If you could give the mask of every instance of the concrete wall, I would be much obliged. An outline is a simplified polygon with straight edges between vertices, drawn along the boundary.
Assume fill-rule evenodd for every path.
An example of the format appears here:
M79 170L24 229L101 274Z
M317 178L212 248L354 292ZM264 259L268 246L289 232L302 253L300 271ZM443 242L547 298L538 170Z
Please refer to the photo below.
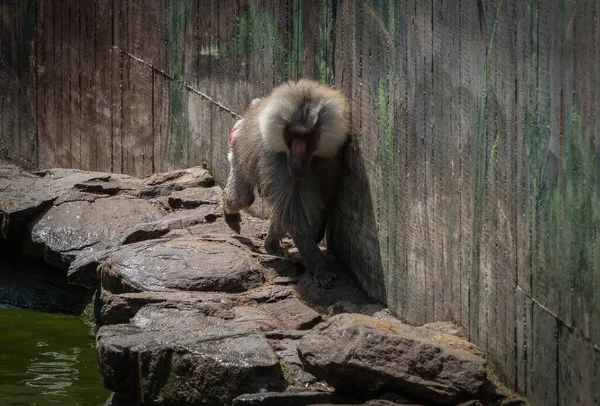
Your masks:
M159 171L205 163L222 183L227 173L226 146L229 129L248 102L285 80L307 76L338 86L350 97L353 141L346 153L347 174L332 224L332 245L374 297L386 302L401 319L417 324L449 318L465 326L470 338L485 349L498 375L539 405L600 404L600 24L600 5L595 0L385 1L331 0L309 1L90 0L85 1L4 0L0 2L0 154L29 167L63 166L144 175Z

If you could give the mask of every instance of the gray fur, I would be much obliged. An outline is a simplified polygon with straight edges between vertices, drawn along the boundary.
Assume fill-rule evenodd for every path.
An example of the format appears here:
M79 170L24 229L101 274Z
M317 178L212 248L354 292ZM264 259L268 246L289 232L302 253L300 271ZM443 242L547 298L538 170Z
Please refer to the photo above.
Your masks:
M272 209L271 225L265 244L267 252L277 254L281 252L280 241L286 233L290 234L315 282L319 286L330 289L334 276L328 269L318 244L324 236L328 215L338 181L341 164L341 156L339 152L341 145L337 146L337 153L330 157L313 156L305 176L301 179L294 179L288 168L287 153L274 150L267 145L271 138L261 135L260 116L266 106L281 105L281 110L289 113L290 109L285 100L273 100L272 96L263 99L249 108L244 117L244 121L233 143L233 155L230 162L230 172L224 194L224 209L226 222L235 232L240 232L240 220L239 211L253 204L255 187L259 190L261 195ZM287 117L295 122L284 121L288 124L315 125L317 115L330 114L329 108L328 91L336 98L342 98L343 104L339 104L345 106L345 101L339 93L312 82L303 81L298 92L303 92L302 111ZM317 96L311 98L310 85L318 88ZM346 135L336 134L336 139L346 141ZM343 118L348 113L344 110L336 113ZM346 124L337 127L346 129Z

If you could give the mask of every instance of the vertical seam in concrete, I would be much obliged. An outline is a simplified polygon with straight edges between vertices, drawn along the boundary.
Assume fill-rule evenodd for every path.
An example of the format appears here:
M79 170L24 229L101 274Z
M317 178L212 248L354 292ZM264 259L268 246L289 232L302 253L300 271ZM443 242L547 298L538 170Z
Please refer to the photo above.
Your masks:
M512 300L514 303L515 314L514 312L515 322L513 328L513 350L515 355L513 369L513 381L510 386L517 389L518 377L518 370L519 360L517 359L518 349L517 343L518 337L518 330L517 326L519 322L517 318L517 292L516 288L519 280L519 255L518 253L520 248L518 244L519 238L518 216L519 208L519 164L519 159L515 153L514 164L514 172L516 180L514 187L515 205L513 223L515 227L514 249L515 255L515 273L514 286L511 286ZM518 38L518 24L514 24L514 42L513 44L515 52L514 65L515 72L514 93L514 106L518 108L518 64L516 55L518 48L517 42ZM517 148L518 142L518 129L515 124L514 140L513 140L515 148ZM517 22L517 8L513 3L513 20ZM517 117L514 118L518 121Z
M536 21L536 64L535 68L536 72L535 94L536 92L535 105L535 113L536 119L538 114L538 99L537 94L539 91L539 6L536 1L535 17ZM533 276L534 272L533 265L533 251L534 247L530 247L531 252L530 255L530 276L529 274L530 282L530 292L533 299L534 296L534 289ZM532 327L533 325L533 308L532 306ZM533 204L537 205L536 201L534 200ZM537 201L537 196L535 198Z
M152 150L151 157L151 169L152 173L155 173L155 163L156 159L155 152L156 133L155 122L155 96L154 98L155 90L155 81L156 75L154 70L151 70L151 77L152 81L151 86L151 103L152 107L151 114L152 141L151 152Z
M301 28L303 13L300 12L300 6L301 8L300 2L303 0L296 0L296 26L293 28L299 32L296 36L297 43L295 45L296 53L295 76L295 80L299 80L300 67L302 62L301 58L302 54L301 46L301 37L302 33Z
M114 71L113 54L112 50L115 45L114 40L115 20L114 11L114 0L110 0L110 10L111 32L111 49L109 53L110 61L110 68L111 72L110 76L111 80L110 93L111 106L110 123L111 127L110 134L110 163L109 165L111 174L114 170L114 113L113 115L114 107Z
M535 301L531 299L529 304L531 317L531 324L529 327L531 338L531 348L527 352L528 348L525 345L524 357L525 355L525 360L524 375L526 380L525 385L525 394L527 395L529 391L530 387L531 377L531 371L528 371L529 361L533 362L533 356L534 336L534 332L533 327L535 324L535 313L534 311ZM524 304L527 306L527 303Z
M435 86L435 23L435 1L431 0L431 4L430 11L431 15L430 19L431 29L430 43L431 51L431 65L430 72L431 88L430 101L431 113L435 110L434 106L435 100L434 96ZM431 265L430 270L433 281L435 281L436 277L436 270L435 243L436 228L435 219L435 203L436 199L432 197L431 210L431 225L430 240L433 255L431 255ZM434 145L435 121L432 114L430 127L431 131L431 138L430 142L431 148L430 166L432 187L435 188L435 150ZM432 286L433 290L431 295L432 301L431 314L432 312L432 321L434 321L437 307L436 283L432 282ZM443 297L443 282L441 285L442 295ZM426 319L426 322L431 321Z
M84 166L82 158L82 153L83 147L81 126L82 118L82 101L83 97L82 78L82 40L81 29L82 31L81 14L81 7L79 7L78 17L78 36L78 45L79 47L78 51L79 55L78 62L79 63L78 70L79 101L79 131L79 160L82 170ZM78 6L80 6L78 1Z
M120 111L121 119L119 124L120 126L120 147L121 151L120 156L120 169L121 173L124 173L124 136L123 132L124 120L124 96L123 85L124 65L123 67L124 58L123 54L119 53L119 61L120 83L120 98L121 106Z
M556 372L555 370L556 378L556 406L560 406L560 338L559 340L561 325L560 320L556 317L556 333L555 337L556 343Z
M408 163L409 157L408 153L409 145L409 121L408 117L409 113L408 92L408 51L403 52L405 61L404 68L405 72L404 77L405 81L404 86L405 106L404 125L405 129L404 168L404 176L405 180L403 184L403 191L402 196L405 197L407 185L408 185L409 171ZM408 260L408 245L406 241L403 245L405 274L408 280L409 271ZM404 50L408 50L408 37L407 33L408 29L408 7L405 2L406 8L405 15L405 22L404 26L405 31L404 36L405 46ZM404 319L408 319L407 294L404 294L402 298L402 310L403 308ZM403 210L403 225L406 226L408 222L407 220L408 210Z
M460 85L458 94L459 108L459 189L462 191L464 182L463 175L463 164L462 160L463 156L463 140L462 113L462 92L463 94L462 85L462 44L462 22L463 18L462 9L462 2L459 2L459 28L458 32L459 54L459 85ZM463 220L462 216L463 212L463 192L459 193L459 228L460 226L459 233L459 277L460 293L462 294L464 262L462 234L463 226ZM468 321L468 314L464 319L462 313L463 308L462 304L462 300L459 299L458 320L462 322L462 320L467 319ZM467 295L468 306L470 306L469 299L469 295ZM467 292L469 292L469 287L467 283Z
M38 103L39 95L39 71L38 67L39 61L39 51L40 45L37 40L38 36L38 32L40 23L40 17L42 5L40 1L40 3L38 3L36 13L39 13L36 17L36 29L33 37L35 40L35 50L36 54L35 61L35 75L36 79L35 84L35 103L36 107L35 111L36 117L35 134L36 156L36 167L39 168L40 162L39 134L39 101Z
M499 320L499 302L498 291L499 281L498 272L493 272L494 279L494 290L492 296L494 303L492 303L491 311L493 315L494 323L496 330L496 337L494 341L495 345L494 351L496 355L499 354L502 339L498 330L498 325L503 330L506 324L504 320ZM494 160L498 159L498 151L494 152L494 147L498 145L497 141L500 135L500 129L498 117L499 103L499 99L496 94L496 102L494 108L494 125L495 135L493 132L494 141L490 150L490 154L488 162L488 167L495 166ZM500 181L499 171L494 170L489 175L494 177L494 184L496 197L494 203L496 221L495 232L499 232L498 212L500 208L498 206L498 197L502 192L498 190ZM494 64L494 88L498 90L498 64L496 63L501 57L498 52L494 52L495 61ZM494 238L494 250L491 258L494 264L498 264L499 250L499 238ZM496 27L500 20L500 5L495 17L495 21ZM504 273L500 283L506 283L506 274ZM496 363L501 363L500 360L496 360ZM497 47L495 41L494 48ZM505 187L503 192L506 193ZM504 197L506 202L506 194Z

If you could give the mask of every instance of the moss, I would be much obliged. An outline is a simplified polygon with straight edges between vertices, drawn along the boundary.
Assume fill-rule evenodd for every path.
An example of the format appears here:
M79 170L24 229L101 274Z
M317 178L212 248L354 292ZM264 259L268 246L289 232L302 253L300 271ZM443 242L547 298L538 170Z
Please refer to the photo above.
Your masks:
M374 105L379 125L379 162L381 173L380 199L382 212L380 217L386 221L379 230L379 246L381 250L381 257L386 261L384 265L390 277L386 279L388 293L402 295L402 287L393 285L401 279L395 274L401 261L399 226L401 205L400 184L401 179L400 170L396 104L394 98L397 87L395 79L397 72L397 46L393 40L397 38L395 1L389 1L385 3L377 3L377 8L371 8L365 5L365 12L361 18L367 18L366 24L374 24L378 29L382 41L380 45L385 53L381 55L384 63L377 67L374 94Z
M556 256L554 272L561 272L564 268L569 274L569 282L576 292L581 292L590 304L594 296L594 275L600 273L600 268L596 268L598 252L600 252L600 215L594 207L594 185L595 167L591 137L586 132L577 108L572 107L569 131L564 135L567 139L565 151L566 164L561 167L563 183L555 182L547 195L543 197L547 226L548 240L546 244L546 254Z
M289 27L292 35L290 50L288 53L286 78L296 80L300 77L300 68L302 60L302 56L304 47L303 35L304 27L304 0L293 0L292 12L291 27Z
M495 155L500 137L500 133L497 133L486 165L487 148L486 137L486 119L488 96L488 90L490 86L490 74L496 29L498 23L502 0L499 0L497 7L495 17L487 47L484 68L484 80L478 108L476 139L475 186L475 192L474 213L472 227L473 241L474 245L473 254L473 263L476 272L480 262L480 249L484 203L487 195L488 187L488 181L494 168Z
M528 252L535 298L546 305L551 296L560 301L558 310L552 302L552 309L563 317L572 311L577 319L581 306L594 314L598 313L597 305L598 301L594 288L600 281L600 214L596 205L597 199L595 192L596 176L595 148L592 142L594 137L582 121L577 106L565 106L566 117L562 131L564 149L558 153L563 155L554 160L550 149L551 123L548 102L537 99L548 93L549 81L545 72L537 72L537 9L532 2L528 2L532 20L530 72L530 94L526 108L525 119L527 142L527 157L529 177L529 241ZM584 302L571 298L582 297Z
M333 8L331 3L336 0L321 0L321 13L318 28L318 45L317 54L315 59L317 76L320 83L329 83L332 77L333 47L331 33L333 26Z
M230 47L222 44L221 46L225 51L225 53L234 56L252 56L259 58L267 52L274 52L275 64L280 70L285 64L285 59L284 44L279 23L275 17L267 10L255 3L250 3L246 9L239 15L233 37L226 39L225 44L236 38L239 42L239 48ZM257 30L253 27L261 27Z
M169 138L167 142L167 155L170 161L181 165L187 163L187 144L188 140L187 125L187 119L183 104L183 87L180 83L184 81L185 67L187 29L191 12L191 0L178 1L174 0L165 0L167 17L166 21L167 41L167 60L168 72L176 80L170 81L169 86L170 103L169 108Z
M239 57L251 57L257 59L268 60L272 56L274 64L273 68L286 79L297 79L299 75L299 66L303 49L303 25L304 5L302 1L295 0L292 5L291 17L285 27L281 27L279 22L272 12L253 2L249 4L239 16L233 34L219 44L222 54ZM284 39L284 32L289 32L290 36L288 44ZM232 46L232 42L238 40L239 47Z
M18 63L19 67L18 72L22 75L27 73L29 68L29 64L33 41L37 25L37 18L40 6L40 0L31 0L27 2L19 2L18 11L18 24L20 42L19 43L20 47L18 53Z

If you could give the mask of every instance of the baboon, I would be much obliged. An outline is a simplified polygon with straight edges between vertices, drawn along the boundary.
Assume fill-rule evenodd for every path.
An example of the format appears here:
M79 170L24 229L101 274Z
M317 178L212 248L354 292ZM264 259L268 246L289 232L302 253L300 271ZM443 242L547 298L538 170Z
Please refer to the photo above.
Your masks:
M226 223L236 232L240 232L240 210L253 204L255 187L272 210L270 228L265 241L265 248L268 253L281 254L280 241L288 232L297 247L301 257L317 286L330 289L335 275L330 271L318 246L324 235L329 212L342 167L340 150L348 139L348 105L344 96L338 91L310 80L286 83L275 88L269 96L255 100L235 126L230 134L230 149L229 156L230 170L224 194L224 215Z

